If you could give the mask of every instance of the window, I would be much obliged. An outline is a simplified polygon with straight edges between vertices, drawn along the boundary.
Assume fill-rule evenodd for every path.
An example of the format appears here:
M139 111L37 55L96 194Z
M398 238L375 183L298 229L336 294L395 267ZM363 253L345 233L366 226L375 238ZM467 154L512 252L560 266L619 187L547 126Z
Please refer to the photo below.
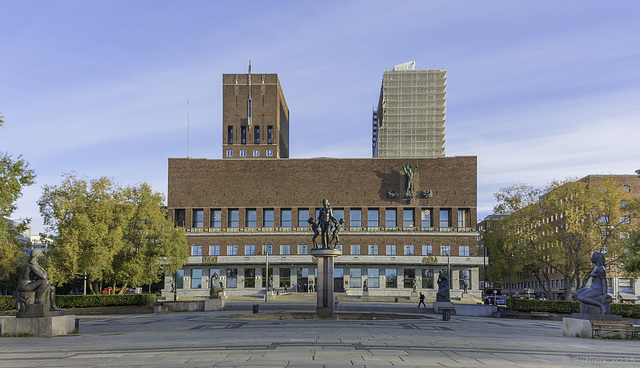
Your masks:
M242 157L246 157L246 150L240 150L240 156Z
M228 215L229 213L228 222L228 227L234 228L238 228L239 226L239 210L237 209L230 209Z
M177 290L178 289L183 289L184 287L184 270L181 269L176 272L176 279L175 281Z
M192 210L193 217L192 222L192 227L197 228L202 228L203 226L203 211L202 209Z
M443 256L451 255L451 246L449 245L445 245L447 246L441 246L441 248L440 255Z
M451 227L450 214L450 210L448 209L441 209L440 212L439 227L444 228L446 228Z
M242 127L241 130L241 144L246 144L246 127Z
M344 219L344 209L334 209L332 210L334 218L338 221L341 219Z
M351 245L351 255L360 255L360 245Z
M252 100L250 99L248 99L248 111L249 125L251 120L252 114Z
M624 192L625 193L629 193L630 191L630 186L628 185L624 185L622 188Z
M222 211L219 209L213 209L215 210L211 210L210 221L210 227L216 228L220 228L222 223Z
M256 144L260 144L260 130L259 126L255 126L254 129L254 143Z
M298 209L298 227L302 227L304 228L308 227L309 223L308 225L309 211L306 209Z
M298 255L307 255L308 253L308 249L307 245L298 245Z
M272 157L273 155L273 150L266 150L266 156L268 157Z
M226 152L226 156L229 157L233 157L233 151L231 150L227 150Z
M369 250L368 254L371 255L378 255L378 245L369 245Z
M233 128L234 127L230 126L228 128L228 144L233 144ZM226 151L229 152L231 151Z
M220 255L220 246L218 245L210 245L209 248L209 255Z
M245 268L244 271L244 287L247 288L254 288L255 286L255 268Z
M396 218L397 213L396 209L386 209L385 216L385 227L390 228L398 227L397 226L397 216Z
M290 283L291 269L289 268L280 268L279 271L280 271L279 278L279 287L283 288L284 287L290 287Z
M238 253L238 246L236 245L228 245L227 251L227 255L237 255Z
M237 286L237 269L233 268L228 268L227 270L227 274L226 287L229 288L236 288Z
M267 144L272 144L273 142L272 138L273 132L273 128L272 126L268 126L267 131Z
M459 209L458 212L457 226L460 228L470 227L469 216L469 210L467 209Z
M415 249L414 245L405 245L404 248L404 255L408 255L411 256L415 255Z
M359 268L351 268L350 271L350 284L351 288L358 288L362 287L362 270Z
M202 269L192 269L191 272L191 288L194 289L198 289L202 288Z
M286 244L284 244L280 246L280 254L283 255L289 255L290 253L290 245Z
M282 209L281 212L281 227L292 227L292 213L291 209Z
M397 288L397 269L385 269L385 284L386 288Z
M273 253L273 245L263 245L263 246L262 250L264 255L265 250L267 254L272 255Z
M422 255L424 256L429 255L433 255L433 246L431 245L423 245L422 248Z
M368 209L368 213L367 224L368 227L379 227L379 210L377 209Z
M260 156L260 151L258 150L253 150L253 156L256 157Z
M459 270L459 289L466 290L467 290L472 287L471 286L471 271L469 270Z
M246 210L245 227L256 227L257 225L257 213L256 209L248 209Z
M175 226L178 227L184 227L185 225L185 209L176 209L175 212Z
M255 245L245 245L245 255L255 255Z
M404 269L404 274L403 287L406 288L413 288L413 287L415 280L415 269Z
M459 256L464 256L469 257L470 255L470 247L468 246L459 246Z
M396 255L396 245L386 245L386 255Z
M350 209L350 219L349 226L352 227L361 227L362 225L362 220L361 222L362 217L362 213L361 209Z
M403 228L410 228L414 227L414 210L412 209L404 209L403 212Z
M202 254L202 246L196 245L192 245L191 248L191 256L201 256Z
M624 217L620 217L620 222L622 223L626 223L626 224L630 223L630 218L627 216L622 216Z
M369 268L367 273L368 279L368 287L371 288L379 288L379 269L375 268Z
M263 227L271 228L274 227L274 210L272 209L265 209L264 212L263 223Z
M434 287L434 270L432 269L423 269L422 272L422 288L428 288L433 289Z

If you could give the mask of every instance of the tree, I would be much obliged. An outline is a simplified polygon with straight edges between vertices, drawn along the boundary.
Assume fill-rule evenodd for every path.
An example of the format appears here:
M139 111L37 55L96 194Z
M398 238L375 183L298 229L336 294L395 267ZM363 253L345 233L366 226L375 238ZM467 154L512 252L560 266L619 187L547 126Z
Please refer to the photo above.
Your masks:
M156 279L159 267L167 267L173 270L181 267L186 261L188 254L185 237L181 230L174 229L162 210L162 195L152 192L147 184L134 187L123 188L106 177L87 181L72 174L65 174L61 186L44 186L43 194L38 203L47 229L55 235L50 251L51 280L59 284L86 274L92 294L100 292L103 283L139 286Z
M0 152L0 280L6 279L15 271L19 261L23 254L22 249L23 245L16 236L25 230L29 220L13 225L7 220L16 209L16 201L21 197L23 188L32 185L35 181L35 172L29 168L29 164L19 155L16 160L6 153ZM0 114L0 127L4 122L3 118Z

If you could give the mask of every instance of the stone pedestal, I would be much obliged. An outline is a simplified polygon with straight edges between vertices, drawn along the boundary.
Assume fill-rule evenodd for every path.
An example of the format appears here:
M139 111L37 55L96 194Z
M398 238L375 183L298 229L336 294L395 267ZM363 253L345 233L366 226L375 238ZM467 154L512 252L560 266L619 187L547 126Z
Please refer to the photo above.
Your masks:
M215 299L208 299L204 301L204 311L216 311L223 310L223 309L225 305L225 298L217 298Z
M310 253L317 258L318 278L316 282L317 301L316 314L321 317L334 317L334 311L333 305L334 297L334 258L342 253L337 249L321 249L312 249Z
M59 316L36 318L3 318L1 321L1 331L2 336L16 336L25 335L37 337L49 337L61 335L66 335L74 332L76 328L76 320L74 315Z
M454 310L455 312L455 307L454 303L450 302L441 302L435 301L437 302L433 302L432 306L433 306L435 313L440 313L439 310L444 308L445 309Z
M595 314L573 313L571 318L563 318L563 336L572 337L593 338L591 320L602 321L621 321L622 317L619 315L603 315Z

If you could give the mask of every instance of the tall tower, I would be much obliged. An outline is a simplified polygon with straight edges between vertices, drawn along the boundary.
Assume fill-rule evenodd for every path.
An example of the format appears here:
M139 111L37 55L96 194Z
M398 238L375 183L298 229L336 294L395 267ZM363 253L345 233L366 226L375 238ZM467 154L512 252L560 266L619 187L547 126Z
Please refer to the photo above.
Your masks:
M414 61L394 66L392 71L384 71L378 107L373 111L373 158L424 158L445 157L446 147L446 70L441 69L427 70L416 70Z
M222 155L224 159L281 158L289 158L289 112L277 74L252 74L250 62L247 74L223 74L223 151Z

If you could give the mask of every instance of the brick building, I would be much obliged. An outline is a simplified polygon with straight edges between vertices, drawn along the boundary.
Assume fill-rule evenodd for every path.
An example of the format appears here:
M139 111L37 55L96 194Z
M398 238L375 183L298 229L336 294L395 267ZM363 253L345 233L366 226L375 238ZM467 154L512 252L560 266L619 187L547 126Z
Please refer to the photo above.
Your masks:
M235 79L240 84L248 79L262 81L263 77L224 75L224 135L230 130L255 133L255 127L273 126L278 140L273 148L263 137L264 129L259 128L260 142L247 135L243 141L225 139L224 153L231 150L233 154L222 159L200 159L180 158L168 159L168 210L176 225L185 227L191 254L186 265L175 275L166 275L163 293L170 294L171 279L175 276L178 296L208 296L211 276L217 272L227 295L256 295L265 288L267 281L266 263L268 254L270 284L276 289L301 292L313 290L316 275L315 260L310 254L313 233L307 221L311 217L315 218L324 198L329 199L335 219L344 219L344 227L340 230L338 247L343 253L335 259L335 291L362 296L364 285L368 286L369 295L409 296L415 287L429 296L436 296L438 271L451 269L452 297L460 297L466 284L471 295L480 296L478 269L483 263L482 255L477 255L477 233L475 229L477 194L477 157L453 157L408 159L287 159L288 131L288 112L280 86L272 91L282 97L271 100L279 112L270 119L258 121L255 109L250 126L248 116L242 116L249 104L238 104L239 113L227 105L235 103ZM407 164L419 166L413 177L413 198L406 198L408 176L402 167ZM278 157L264 157L267 149L280 152ZM258 155L238 156L243 151L259 150ZM257 94L254 89L251 98L254 107Z

